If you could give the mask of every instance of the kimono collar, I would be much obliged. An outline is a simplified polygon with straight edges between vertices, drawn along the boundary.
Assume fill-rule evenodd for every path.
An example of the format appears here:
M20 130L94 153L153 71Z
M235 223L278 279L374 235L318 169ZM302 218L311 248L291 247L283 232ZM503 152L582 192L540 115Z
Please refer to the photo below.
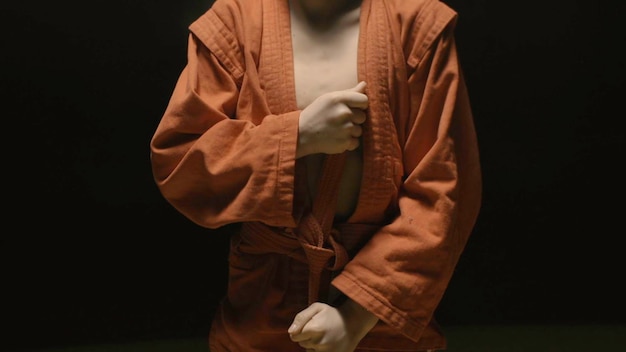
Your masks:
M367 82L366 93L369 99L368 117L363 125L363 173L362 186L356 210L348 221L362 222L381 221L379 212L370 213L368 209L380 209L380 204L387 204L395 200L402 174L401 152L394 120L393 102L401 92L398 91L402 77L406 78L406 68L400 48L397 42L398 35L391 25L384 0L364 0L361 6L357 65L358 79ZM273 113L286 113L297 109L295 94L293 51L291 40L290 11L288 1L282 0L263 0L263 54L260 58L260 73L266 82L265 91L268 105ZM331 154L325 168L326 176L337 170L345 156Z

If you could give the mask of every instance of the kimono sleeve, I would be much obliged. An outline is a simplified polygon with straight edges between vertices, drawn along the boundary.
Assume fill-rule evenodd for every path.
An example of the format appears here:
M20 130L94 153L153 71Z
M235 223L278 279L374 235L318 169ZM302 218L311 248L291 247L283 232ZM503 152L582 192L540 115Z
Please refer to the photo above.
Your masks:
M399 192L399 214L375 234L346 266L342 273L334 279L333 285L374 314L383 322L396 329L412 340L418 341L426 326L430 323L452 275L477 218L481 200L481 178L477 139L467 92L458 59L453 33L454 21L450 20L438 33L430 46L416 57L412 57L415 66L408 77L412 104L403 149L404 179Z
M187 63L177 80L169 102L150 143L150 160L155 181L164 198L180 212L195 223L208 228L215 228L231 223L246 221L260 221L272 226L295 226L295 221L292 212L293 192L299 111L274 115L244 114L238 108L242 83L245 73L245 64L237 60L242 57L236 50L235 37L225 37L226 29L221 29L212 36L203 32L204 38L214 38L208 44L192 32L189 34Z

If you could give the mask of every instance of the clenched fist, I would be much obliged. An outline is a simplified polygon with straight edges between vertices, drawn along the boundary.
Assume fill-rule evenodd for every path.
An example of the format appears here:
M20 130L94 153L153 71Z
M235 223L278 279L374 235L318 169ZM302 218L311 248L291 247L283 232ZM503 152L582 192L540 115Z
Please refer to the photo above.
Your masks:
M366 83L360 81L354 88L326 93L317 98L301 112L299 120L299 132L297 157L318 153L335 154L355 150L359 145L359 138L362 134L361 124L365 123L366 116L365 111L369 104L368 97L364 94Z
M378 322L378 318L354 302L349 299L341 307L335 307L319 302L314 303L296 315L288 331L291 340L297 343L308 352L353 352L360 341L374 326Z

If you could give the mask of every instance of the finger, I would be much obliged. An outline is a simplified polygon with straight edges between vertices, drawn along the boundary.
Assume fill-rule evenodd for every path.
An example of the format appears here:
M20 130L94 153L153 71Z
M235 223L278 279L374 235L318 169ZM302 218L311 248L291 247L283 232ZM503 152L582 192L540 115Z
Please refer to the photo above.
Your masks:
M351 136L357 138L361 136L362 134L362 127L359 125L353 125L350 130L350 132Z
M366 116L365 111L364 111L360 109L352 109L352 116L351 121L356 124L361 124L365 122L366 118Z
M302 329L310 319L318 313L322 308L322 306L314 303L308 307L300 312L295 316L294 320L288 330L288 333L291 335L299 334L302 330Z
M314 318L306 323L303 327L299 333L291 334L290 337L291 341L299 343L303 347L307 348L314 347L317 345L316 341L320 339L323 335L323 329L319 325L319 323L316 323Z
M348 91L343 91L340 97L341 101L343 101L347 106L351 108L355 108L364 110L368 108L369 104L369 99L364 93Z
M351 138L346 149L346 150L350 151L354 151L355 150L359 147L360 143L359 138Z
M300 347L301 347L305 349L305 351L309 351L314 352L320 351L319 347L314 344L302 344L301 342Z
M305 335L301 333L299 333L295 334L289 335L292 342L294 342L300 344L301 347L306 347L306 343L310 340L310 336L305 336Z

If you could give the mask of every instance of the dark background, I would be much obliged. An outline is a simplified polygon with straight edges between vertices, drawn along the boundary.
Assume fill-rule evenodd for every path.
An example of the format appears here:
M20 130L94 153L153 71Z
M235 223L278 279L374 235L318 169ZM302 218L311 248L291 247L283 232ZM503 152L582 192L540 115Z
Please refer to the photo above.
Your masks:
M186 58L187 25L207 8L211 1L98 1L32 2L2 2L2 86L4 210L1 252L2 268L3 345L11 349L166 338L206 336L211 315L225 285L226 231L208 231L191 224L164 201L153 182L149 164L149 142ZM555 0L529 1L445 1L459 12L458 43L474 109L484 172L484 202L478 223L437 314L442 325L583 324L626 324L623 286L624 182L625 56L621 54L626 38L619 17L625 12L623 3Z

